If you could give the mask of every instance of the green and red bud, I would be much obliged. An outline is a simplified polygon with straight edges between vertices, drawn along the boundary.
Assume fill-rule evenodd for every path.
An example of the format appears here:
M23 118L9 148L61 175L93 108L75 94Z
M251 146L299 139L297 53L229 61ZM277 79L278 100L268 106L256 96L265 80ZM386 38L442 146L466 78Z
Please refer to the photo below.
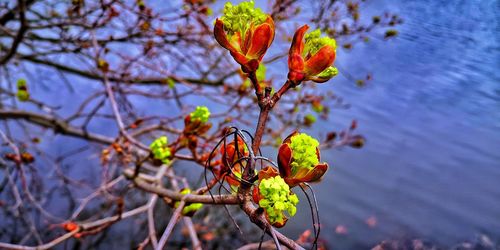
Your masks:
M214 171L216 175L220 178L226 177L225 180L232 186L239 186L242 170L245 167L241 165L245 163L245 161L239 161L243 157L249 157L249 152L243 140L239 137L237 137L237 141L236 143L233 141L221 147L220 152L222 157L221 162L220 168L216 171Z
M303 120L304 124L304 125L309 126L310 126L316 122L317 120L316 116L315 116L312 114L308 114L306 115L305 115Z
M22 78L18 80L16 86L17 84L17 91L16 95L19 101L24 102L29 100L30 96L28 89L26 80L23 78Z
M248 2L243 2L234 6L228 2L224 7L224 14L221 18L216 20L214 28L214 35L217 41L220 45L228 50L237 63L241 65L243 72L247 73L256 71L264 55L274 39L275 28L273 19L268 15L263 13L259 8L255 8L253 0Z
M315 139L304 133L300 133L294 132L284 140L282 145L280 146L278 154L278 163L280 174L284 179L286 183L292 187L304 182L314 182L319 181L328 169L328 163L320 163L320 159L319 142Z
M339 73L336 68L332 66L336 56L336 43L334 39L327 37L321 37L321 33L319 29L307 34L306 33L309 27L308 25L304 25L295 32L289 52L288 64L289 68L288 78L293 85L295 86L301 83L301 82L310 80L315 82L322 83L327 81Z
M276 169L269 166L261 170L258 175L259 177L259 185L254 188L253 193L253 198L255 203L259 204L259 207L264 208L265 216L269 223L276 227L283 227L289 219L285 213L285 210L289 216L294 216L296 212L296 206L299 201L297 195L290 190L290 187L278 173Z
M169 164L172 156L173 155L172 150L168 145L168 139L166 136L162 136L154 140L150 145L150 149L152 154L154 158L164 164Z
M184 134L188 136L191 135L195 134L196 135L200 135L205 133L211 128L212 124L208 122L209 119L211 114L209 110L206 106L197 106L195 110L185 117L184 122L185 123Z

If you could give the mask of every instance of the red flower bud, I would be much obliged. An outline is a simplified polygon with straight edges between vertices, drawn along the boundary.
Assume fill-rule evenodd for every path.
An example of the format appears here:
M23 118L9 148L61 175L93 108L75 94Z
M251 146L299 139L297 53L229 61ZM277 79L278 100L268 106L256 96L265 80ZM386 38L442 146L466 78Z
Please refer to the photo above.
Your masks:
M253 9L253 2L248 3L241 3L245 7L239 7L226 4L224 11L225 15L220 19L215 20L214 33L215 38L220 45L228 50L237 63L241 65L243 72L247 73L256 71L265 53L270 46L274 38L275 30L275 26L272 18L268 15L263 14L259 9ZM252 16L242 14L237 12L243 10L254 14ZM245 16L249 20L241 20L241 18L235 18L235 16ZM224 25L226 21L229 26Z
M303 182L314 182L319 181L328 169L328 163L320 163L320 152L318 147L319 143L311 137L305 134L301 134L294 132L284 140L282 145L280 146L278 154L278 163L280 174L288 185L291 187L295 186Z
M289 68L288 79L295 85L297 85L304 81L311 80L320 83L327 81L338 73L336 68L332 67L336 54L336 47L335 40L327 37L320 37L320 31L318 30L305 34L308 29L308 25L304 25L295 32L289 52L288 64Z
M239 186L240 181L239 180L241 177L244 161L239 161L240 158L244 157L248 157L249 153L243 140L239 136L236 144L234 141L222 146L220 152L222 157L220 167L213 172L219 177L217 178L222 178L226 175L226 181L232 186Z

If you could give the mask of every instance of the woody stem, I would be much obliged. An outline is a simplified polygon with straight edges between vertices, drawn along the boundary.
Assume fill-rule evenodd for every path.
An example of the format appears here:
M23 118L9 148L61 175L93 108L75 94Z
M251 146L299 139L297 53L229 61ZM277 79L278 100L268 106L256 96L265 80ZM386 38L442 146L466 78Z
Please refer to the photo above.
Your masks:
M267 230L270 235L290 249L303 249L302 247L292 240L285 237L275 230L266 220L263 215L256 212L257 210L252 202L251 189L252 185L247 184L249 183L255 175L254 171L255 167L253 161L249 161L249 163L245 168L242 177L248 182L242 182L238 191L238 198L241 203L240 206L250 217L251 221L253 222L263 229ZM250 80L255 88L258 102L259 103L260 111L257 125L253 140L252 147L254 154L258 153L263 135L265 130L268 117L270 112L275 104L286 91L290 88L291 85L288 80L279 91L271 97L271 87L267 86L263 94L254 72L249 74Z
M263 94L262 89L260 85L256 76L256 71L253 71L247 74L255 90L255 93L257 97L258 103L262 110L264 104L263 101Z
M254 72L250 72L249 77L256 91L257 99L259 104L260 110L258 122L256 128L252 145L252 149L254 153L257 153L260 147L261 141L265 130L268 117L270 112L278 101L280 100L282 95L286 93L289 89L293 87L292 83L288 79L283 86L276 93L271 96L271 87L267 86L264 93L262 93L262 90ZM246 169L249 169L247 177L251 177L249 173L253 173L253 165Z
M286 93L289 89L293 87L293 86L290 80L287 80L283 86L273 95L270 101L270 104L271 108L279 101L282 95Z
M271 105L266 105L262 107L261 108L257 125L256 130L254 136L254 140L252 145L252 149L254 153L257 153L259 149L266 125L269 113L271 109Z
M268 117L270 112L281 97L292 85L290 81L286 80L288 81L280 88L280 90L271 97L271 87L267 86L265 89L264 93L262 93L262 89L256 77L255 72L249 72L249 78L255 88L256 93L258 102L259 103L260 111L253 142L252 145L252 149L255 154L257 154L259 150L263 135L265 130ZM243 176L245 180L250 180L253 175L254 171L254 166L250 164L245 170Z

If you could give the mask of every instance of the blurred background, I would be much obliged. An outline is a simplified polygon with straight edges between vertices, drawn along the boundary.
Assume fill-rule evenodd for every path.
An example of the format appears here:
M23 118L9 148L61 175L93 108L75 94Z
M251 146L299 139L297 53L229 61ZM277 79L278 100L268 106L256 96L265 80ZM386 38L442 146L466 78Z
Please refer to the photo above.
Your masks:
M322 150L322 161L328 162L331 168L321 183L313 185L318 201L321 223L321 238L331 249L370 249L382 241L421 239L428 244L450 249L469 241L493 249L500 239L500 2L496 0L449 1L445 0L391 1L387 0L333 1L276 1L292 3L278 11L275 1L256 1L256 5L269 13L276 11L277 28L275 42L264 59L267 68L266 79L275 88L279 87L287 73L286 55L290 38L297 27L305 23L328 32L338 39L336 65L341 73L329 82L311 87L329 109L327 115L315 114L305 103L287 126L279 116L273 118L282 135L272 135L264 152L274 160L276 152L272 142L297 128L323 139L328 131L341 131L357 120L356 132L366 139L361 149L345 146ZM88 195L117 171L110 174L103 169L100 151L106 147L85 140L54 134L52 130L12 116L13 111L20 110L55 116L79 127L83 124L93 133L116 137L118 130L112 118L109 105L104 103L105 96L100 80L73 71L93 68L93 45L84 44L92 34L102 37L130 32L124 12L134 17L129 26L144 25L133 14L140 2L160 14L149 25L163 27L163 34L157 30L143 37L129 36L124 43L104 45L111 51L105 57L114 73L126 72L146 85L123 88L118 97L127 124L142 117L149 117L152 124L160 122L182 128L182 115L196 105L207 105L220 121L253 131L252 91L247 91L238 109L227 111L228 103L208 98L224 92L229 100L236 100L241 93L242 80L227 52L217 46L210 33L213 21L219 16L225 2L169 1L126 1L118 5L120 22L111 23L92 33L88 27L77 27L80 21L91 23L100 17L89 14L96 3L87 2L77 11L89 10L87 18L78 15L73 27L65 29L54 21L32 21L39 28L29 31L14 56L3 64L0 72L1 130L35 156L36 160L30 167L33 179L43 180L43 208L64 219L76 208L74 202ZM126 248L136 246L146 236L138 221L122 221L107 233L67 245L77 248ZM54 10L62 21L75 8L74 1L36 1L31 4L29 18L34 20ZM24 224L5 208L0 215L0 241L15 243L23 240L23 229L11 230ZM302 199L297 213L281 231L293 239L312 227L309 207ZM14 19L0 30L0 50L5 56L12 41L12 33L20 27ZM20 77L27 80L32 102L14 102L15 83ZM11 203L12 197L7 185L7 171L1 171L0 205ZM76 111L88 115L94 108L81 105L93 94L97 97L90 102L99 107L98 115L86 121L84 116L73 117ZM150 36L168 37L158 46L152 45L153 54L143 48ZM16 1L0 0L0 17L16 6ZM301 122L305 113L313 113L319 119L311 127ZM77 219L85 220L107 199L89 204L90 210ZM194 32L178 43L168 40L180 32ZM77 182L74 186L61 190L63 175ZM34 225L41 227L48 222L35 211ZM182 163L186 168L178 172L190 175L195 167L190 163ZM154 85L163 79L173 79L176 86ZM171 248L183 247L181 232ZM224 241L224 231L219 231L212 241ZM192 13L207 5L210 13ZM6 145L2 145L1 155L11 152ZM52 230L42 234L43 238L55 236ZM134 194L132 200L140 201L144 194ZM163 206L159 211L166 214L173 212ZM225 227L230 231L237 231L229 222ZM305 89L293 94L290 100L302 94ZM206 245L212 248L223 248L221 244ZM349 10L349 4L357 4L355 11ZM195 86L197 79L208 86ZM3 169L15 169L4 162ZM148 144L151 137L140 138ZM212 212L224 217L224 211ZM283 115L289 106L282 105ZM381 25L373 25L379 17ZM258 232L249 238L261 237ZM58 62L58 67L46 61ZM185 18L187 12L193 19Z

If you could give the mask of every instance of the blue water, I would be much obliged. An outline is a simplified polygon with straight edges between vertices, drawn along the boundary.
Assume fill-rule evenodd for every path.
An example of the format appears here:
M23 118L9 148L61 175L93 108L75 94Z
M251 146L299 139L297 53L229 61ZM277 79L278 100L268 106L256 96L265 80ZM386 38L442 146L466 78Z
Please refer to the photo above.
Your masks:
M331 123L321 125L325 130L346 127L350 118L359 120L359 131L367 137L367 144L361 151L352 149L323 152L323 158L334 166L322 183L316 185L323 225L322 235L336 249L367 247L386 238L424 238L445 246L451 246L460 241L472 239L478 234L485 233L498 241L500 236L500 1L373 1L364 9L368 12L385 9L397 12L406 21L398 29L400 34L396 39L386 42L376 41L360 45L352 51L339 53L337 60L349 73L374 72L374 81L361 90L341 76L329 82L328 87L353 105L349 110L334 110ZM373 215L378 224L371 229L364 221ZM336 234L335 229L339 224L347 228L347 235ZM303 222L295 222L297 233Z

